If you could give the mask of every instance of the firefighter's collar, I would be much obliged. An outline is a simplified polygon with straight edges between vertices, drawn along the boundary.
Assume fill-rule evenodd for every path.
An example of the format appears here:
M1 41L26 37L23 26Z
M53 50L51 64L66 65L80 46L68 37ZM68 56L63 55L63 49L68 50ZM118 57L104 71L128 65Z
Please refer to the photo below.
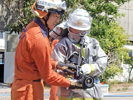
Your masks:
M41 20L37 17L36 17L34 21L40 26L42 33L46 38L47 36L47 31L44 25Z

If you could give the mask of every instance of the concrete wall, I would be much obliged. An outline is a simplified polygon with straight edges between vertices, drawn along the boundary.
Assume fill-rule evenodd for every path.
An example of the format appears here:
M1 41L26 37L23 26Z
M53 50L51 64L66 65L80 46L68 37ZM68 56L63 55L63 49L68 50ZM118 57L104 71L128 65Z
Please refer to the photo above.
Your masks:
M119 11L119 13L123 13L126 14L125 17L119 18L118 21L119 22L122 27L123 25L123 28L127 31L125 32L132 36L129 37L129 40L133 41L133 17L132 19L133 13L133 0L131 0L131 1L126 3L123 5L118 9Z
M17 44L19 40L19 35L17 34L9 35L11 34L7 33L5 35L5 50L4 54L5 52L4 57L5 60L4 65L4 83L12 83L14 74L14 64L15 52L17 45Z

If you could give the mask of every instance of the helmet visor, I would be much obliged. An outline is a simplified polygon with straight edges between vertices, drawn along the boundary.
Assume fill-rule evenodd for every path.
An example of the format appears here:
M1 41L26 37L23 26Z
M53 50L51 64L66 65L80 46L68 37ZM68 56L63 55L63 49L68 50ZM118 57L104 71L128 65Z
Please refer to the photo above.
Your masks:
M68 27L68 31L71 33L76 34L80 36L84 36L86 33L86 31L80 30L75 29L71 27Z
M38 0L38 2L36 4L36 9L43 11L56 13L61 14L61 15L66 13L66 2L65 1L58 3L50 2L43 0L45 1Z

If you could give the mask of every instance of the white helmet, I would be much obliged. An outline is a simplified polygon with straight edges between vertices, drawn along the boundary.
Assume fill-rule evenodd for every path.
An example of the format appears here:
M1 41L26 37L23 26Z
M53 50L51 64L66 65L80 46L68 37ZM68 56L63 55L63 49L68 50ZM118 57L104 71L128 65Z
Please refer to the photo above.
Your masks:
M66 6L65 1L57 0L38 0L33 4L32 9L33 14L41 18L45 16L43 15L47 15L49 11L50 12L55 13L62 15L66 13Z
M90 15L86 10L82 9L78 9L74 10L69 16L69 19L67 25L68 23L68 26L78 30L82 30L85 31L90 30L92 21L92 17Z

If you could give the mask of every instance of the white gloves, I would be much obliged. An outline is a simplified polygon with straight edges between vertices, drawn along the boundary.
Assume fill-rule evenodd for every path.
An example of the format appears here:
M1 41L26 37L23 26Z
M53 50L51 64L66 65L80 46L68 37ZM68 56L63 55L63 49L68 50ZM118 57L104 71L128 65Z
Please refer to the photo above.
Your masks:
M91 68L89 64L84 64L83 66L82 64L80 71L85 75L92 73L91 72Z

